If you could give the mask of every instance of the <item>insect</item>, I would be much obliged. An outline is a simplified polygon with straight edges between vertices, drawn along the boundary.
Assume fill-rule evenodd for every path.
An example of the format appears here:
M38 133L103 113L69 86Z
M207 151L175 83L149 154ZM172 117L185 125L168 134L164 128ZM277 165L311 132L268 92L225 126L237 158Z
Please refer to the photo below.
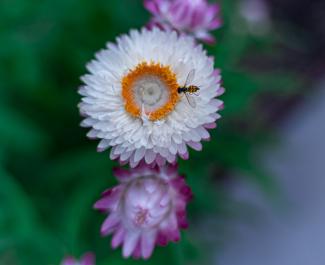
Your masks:
M188 85L193 81L195 74L195 70L193 69L188 73L184 86L182 86L178 87L178 92L179 94L183 93L185 95L188 102L191 107L194 108L196 107L196 103L194 98L189 95L198 95L198 93L200 89L198 86L192 85Z

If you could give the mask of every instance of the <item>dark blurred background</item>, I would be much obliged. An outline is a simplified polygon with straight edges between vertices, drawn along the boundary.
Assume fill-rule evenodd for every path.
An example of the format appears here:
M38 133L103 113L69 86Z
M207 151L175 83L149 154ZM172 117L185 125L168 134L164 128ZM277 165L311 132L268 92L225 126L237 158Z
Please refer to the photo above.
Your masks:
M88 250L95 251L99 265L114 264L141 264L143 261L123 260L120 251L111 251L108 238L100 238L99 229L103 216L91 209L102 190L116 183L110 170L116 163L109 160L108 153L96 153L96 142L86 139L86 130L78 127L81 120L77 107L80 98L77 93L81 75L85 74L85 65L107 41L113 41L117 35L128 32L130 28L141 28L149 19L149 15L143 8L142 1L128 0L0 0L0 265L27 265L58 264L66 253L78 256ZM220 2L222 11L223 27L215 32L217 45L205 47L216 59L216 67L221 68L226 93L222 96L225 106L218 128L213 132L212 141L204 144L204 151L191 153L191 163L180 161L180 171L186 175L195 195L189 207L190 228L183 235L180 243L157 249L148 264L215 264L235 265L219 259L223 254L225 245L232 244L233 224L243 216L251 223L255 223L256 207L237 198L234 189L240 183L252 185L266 198L266 204L281 206L286 200L285 190L275 174L265 164L257 153L281 147L284 143L279 140L278 128L289 122L291 116L300 110L313 95L317 95L324 86L319 85L324 78L325 58L325 2L320 0L309 1L279 0L229 0ZM251 260L250 265L261 265ZM282 261L273 265L288 264Z

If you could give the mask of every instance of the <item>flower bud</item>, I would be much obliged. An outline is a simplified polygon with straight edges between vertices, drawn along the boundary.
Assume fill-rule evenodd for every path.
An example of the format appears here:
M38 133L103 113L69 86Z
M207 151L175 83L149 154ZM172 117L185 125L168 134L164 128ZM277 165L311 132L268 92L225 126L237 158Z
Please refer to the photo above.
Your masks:
M191 189L186 184L184 178L177 174L177 166L168 165L160 168L158 167L151 168L143 163L139 166L130 170L116 169L115 174L121 184L103 193L103 198L96 202L94 207L109 214L101 228L101 232L103 236L113 234L112 241L112 247L116 248L121 245L123 246L123 256L148 259L151 255L156 244L161 245L165 245L170 241L177 242L180 238L180 228L187 228L186 209L187 202L191 199L192 195Z
M222 24L219 15L220 8L218 4L209 4L207 0L144 0L144 5L148 11L152 13L153 17L149 23L149 28L156 26L162 29L174 29L181 33L190 34L198 39L208 43L215 43L215 38L211 35L209 31L219 28Z
M61 265L95 265L95 257L91 252L84 254L80 261L76 260L75 258L71 256L67 256L62 262Z

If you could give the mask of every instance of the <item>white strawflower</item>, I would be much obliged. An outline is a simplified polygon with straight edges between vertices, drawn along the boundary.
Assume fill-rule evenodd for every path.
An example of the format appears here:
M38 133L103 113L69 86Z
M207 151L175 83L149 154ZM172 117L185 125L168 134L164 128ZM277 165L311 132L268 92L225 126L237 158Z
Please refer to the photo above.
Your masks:
M197 45L192 37L184 36L178 36L176 32L164 31L155 28L150 31L146 29L140 31L132 30L129 35L123 35L117 39L117 44L108 43L107 48L97 53L96 58L87 65L90 74L81 77L85 84L79 91L83 98L79 105L81 114L87 117L81 124L85 127L92 127L87 137L101 139L98 148L100 152L112 146L110 159L118 159L125 164L129 162L131 167L135 167L142 159L148 164L155 164L162 165L167 161L171 163L175 162L178 155L184 159L188 159L188 145L197 151L202 149L201 140L208 140L210 136L208 130L216 127L215 121L221 116L216 112L223 107L222 101L214 98L223 93L223 89L220 85L220 72L213 69L213 58L207 56L201 45ZM184 86L190 73L191 77L187 85L198 86L200 94L196 95L181 92L178 88Z

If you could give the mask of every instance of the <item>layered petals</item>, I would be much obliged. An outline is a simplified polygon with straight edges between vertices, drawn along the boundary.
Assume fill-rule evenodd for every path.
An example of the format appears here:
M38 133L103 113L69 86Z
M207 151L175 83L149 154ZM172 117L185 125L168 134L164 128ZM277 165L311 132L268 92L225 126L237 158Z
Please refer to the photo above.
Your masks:
M144 29L140 31L132 30L129 35L124 35L118 38L116 44L108 43L107 48L96 54L96 59L90 62L87 66L90 73L81 78L85 84L79 91L83 98L79 106L80 112L85 118L80 125L91 128L87 135L90 139L100 139L98 146L98 151L103 151L111 147L110 158L119 160L121 164L128 164L132 167L136 167L142 160L151 165L163 165L167 162L175 163L178 157L187 160L189 156L188 147L198 150L202 149L201 141L210 140L209 130L215 127L216 120L220 118L218 112L223 106L223 102L216 98L223 93L224 89L220 86L220 73L213 68L214 62L213 58L207 56L201 45L196 44L192 37L180 36L175 32L169 31L162 31L156 28L152 30ZM195 89L189 90L179 90L180 87L186 88L191 87Z
M115 248L122 246L122 253L124 257L130 257L147 259L152 255L155 245L165 246L169 241L177 242L180 238L180 230L188 227L186 216L186 206L192 195L191 189L186 184L184 178L178 175L177 170L177 166L149 167L145 163L141 163L138 167L130 170L128 176L122 171L114 171L120 183L114 189L119 191L118 196L113 192L104 192L102 198L93 206L97 209L103 211L108 215L102 226L101 232L103 236L112 234L112 247Z
M149 28L157 26L164 30L169 29L174 29L181 33L190 34L198 39L211 44L215 42L215 39L209 31L219 28L222 23L219 17L220 8L218 4L209 4L207 0L144 0L144 5L146 8L153 16L149 24Z

